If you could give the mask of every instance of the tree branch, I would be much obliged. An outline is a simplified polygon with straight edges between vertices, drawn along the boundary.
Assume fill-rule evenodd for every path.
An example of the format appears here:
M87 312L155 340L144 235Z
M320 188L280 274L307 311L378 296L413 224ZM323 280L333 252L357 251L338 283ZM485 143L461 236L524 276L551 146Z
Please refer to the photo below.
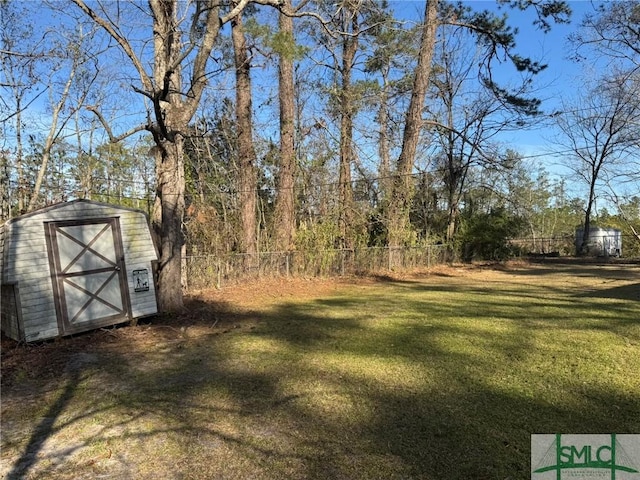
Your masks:
M87 106L86 109L94 113L100 122L107 133L108 136L111 143L117 143L130 136L134 134L148 129L148 125L139 125L130 129L124 133L117 136L114 135L107 121L95 106Z
M149 91L153 91L153 82L146 72L140 60L136 55L128 41L117 32L112 24L95 13L91 8L87 6L84 0L72 0L82 11L101 27L118 43L125 53L131 60L139 75L144 88Z

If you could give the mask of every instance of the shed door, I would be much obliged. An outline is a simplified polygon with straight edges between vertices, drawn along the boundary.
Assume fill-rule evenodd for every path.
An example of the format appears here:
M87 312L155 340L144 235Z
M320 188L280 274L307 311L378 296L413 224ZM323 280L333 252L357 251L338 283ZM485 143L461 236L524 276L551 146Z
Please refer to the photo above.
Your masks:
M50 222L48 228L49 257L52 270L58 320L61 334L69 334L124 321L130 317L130 307L126 282L123 250L118 218L105 218L80 221Z

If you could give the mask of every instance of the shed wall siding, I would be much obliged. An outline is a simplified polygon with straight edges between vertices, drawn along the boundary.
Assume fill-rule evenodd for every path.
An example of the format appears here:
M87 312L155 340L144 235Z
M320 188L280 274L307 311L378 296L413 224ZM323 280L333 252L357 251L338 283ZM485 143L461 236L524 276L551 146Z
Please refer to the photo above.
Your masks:
M155 286L153 278L152 262L157 260L157 255L146 219L143 215L132 213L135 215L128 215L120 217L123 247L125 257L126 275L133 318L155 314L157 310ZM147 269L149 274L149 290L144 292L136 292L132 272L138 269Z
M150 315L157 313L157 309L155 285L153 278L153 273L150 262L142 263L138 262L132 265L127 264L127 281L133 318ZM138 269L147 269L149 276L149 290L142 292L136 292L132 272Z
M52 285L50 276L32 277L19 282L20 302L22 325L26 341L31 341L48 338L43 332L54 332L52 336L57 336L59 333Z
M26 340L30 341L58 336L59 334L45 231L45 222L112 217L119 217L127 281L133 318L154 314L157 310L151 263L157 260L157 253L149 229L146 216L138 211L81 201L69 203L17 218L0 228L0 256L3 283L14 283L19 286L22 326ZM149 270L149 292L135 292L132 275L133 270L143 268ZM7 334L15 338L15 328L7 324Z
M2 284L1 289L1 294L0 303L2 322L2 330L11 338L19 340L22 340L20 333L19 326L18 312L15 285Z

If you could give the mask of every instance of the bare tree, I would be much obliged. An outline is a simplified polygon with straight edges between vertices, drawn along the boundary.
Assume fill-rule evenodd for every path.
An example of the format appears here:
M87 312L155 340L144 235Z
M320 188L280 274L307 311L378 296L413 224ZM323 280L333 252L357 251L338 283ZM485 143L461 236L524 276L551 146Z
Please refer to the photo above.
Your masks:
M86 56L82 47L83 35L78 33L77 45L70 44L65 51L69 52L71 58L66 70L67 75L60 92L51 92L51 123L42 150L40 166L27 208L28 211L34 210L38 205L42 185L55 144L64 137L64 133L68 124L74 117L77 110L83 107L97 73L95 66L91 69L93 73L73 105L67 108L72 88L76 81L77 76L86 63L92 61Z
M153 68L149 72L144 55L144 44L136 51L133 37L127 38L124 32L133 31L140 33L140 29L126 29L120 24L124 17L120 13L120 5L107 2L87 3L83 0L72 1L117 44L137 73L139 86L133 87L143 98L147 107L147 122L119 135L114 135L106 119L103 123L112 141L119 141L136 132L147 130L153 135L156 166L156 198L152 219L153 229L157 237L160 256L158 276L159 307L161 311L177 310L183 307L181 280L181 257L183 241L182 227L185 205L184 141L190 122L198 108L208 80L207 66L221 27L238 16L251 0L241 0L226 11L217 0L203 0L185 3L175 0L149 0L148 9L144 9L138 4L133 5L151 19L148 29L148 37L153 39ZM263 4L280 5L277 0L259 0ZM109 12L110 7L118 7L117 11ZM102 114L95 109L97 116Z
M584 231L582 244L578 249L579 254L587 253L593 208L604 181L609 181L612 177L625 174L630 164L629 159L638 154L637 131L640 124L640 106L637 101L635 83L629 75L621 75L613 81L602 81L575 102L564 106L564 112L557 117L557 125L560 132L554 143L571 152L565 159L564 163L587 187L586 202L583 227Z
M20 21L27 14L17 2L0 2L0 69L2 73L0 103L0 125L2 125L4 140L10 136L9 130L13 128L13 155L7 150L3 150L3 158L7 161L4 167L2 187L6 197L7 204L4 209L7 217L11 215L11 202L9 198L13 190L18 213L24 213L29 200L29 192L24 171L24 147L23 132L25 120L23 116L24 110L47 90L38 88L39 81L37 71L38 66L46 57L43 45L44 36L38 41L34 39L33 26ZM13 189L11 184L14 178L17 188ZM8 161L8 156L12 156L12 162Z
M577 60L591 60L594 53L607 61L609 65L621 66L636 72L640 67L640 44L639 40L640 32L640 3L636 1L618 1L614 2L603 2L595 6L595 11L587 14L581 23L581 28L570 37L577 51ZM589 51L588 56L583 53L585 49Z
M616 192L616 188L609 185L609 192L607 195L607 199L616 206L617 211L620 218L631 232L636 242L640 245L640 227L638 223L640 219L640 199L637 195L631 196L625 203Z
M432 75L432 90L434 97L427 107L431 120L424 120L433 133L434 139L440 146L440 153L436 165L445 188L445 198L447 205L447 221L446 240L451 243L457 230L461 202L471 168L489 168L495 170L508 170L513 164L509 156L499 155L493 138L501 132L519 129L536 121L537 102L526 103L525 108L505 102L484 84L477 82L477 65L487 53L483 48L468 48L473 42L473 32L454 25L447 30L436 50L437 71ZM523 98L532 83L532 74L525 72L518 84L511 89Z

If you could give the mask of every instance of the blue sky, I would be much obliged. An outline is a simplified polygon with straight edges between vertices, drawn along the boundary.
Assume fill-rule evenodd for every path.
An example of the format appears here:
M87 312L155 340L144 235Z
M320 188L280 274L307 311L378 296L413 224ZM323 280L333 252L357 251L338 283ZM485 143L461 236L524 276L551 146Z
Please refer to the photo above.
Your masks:
M570 24L554 24L550 32L545 34L538 30L531 24L532 18L531 12L510 11L509 16L520 31L517 42L518 50L524 55L539 59L549 67L537 76L536 82L542 89L538 94L543 101L542 109L549 113L560 109L560 98L567 99L575 95L577 82L583 67L568 58L572 50L567 38L571 32L574 32L586 13L593 10L592 2L584 1L569 2L573 12ZM545 137L551 136L550 128L539 127L534 129L522 131L513 136L513 140L518 142L524 149L523 154L540 153L547 150L547 141ZM494 4L494 2L477 1L472 4Z
M468 0L463 3L471 5L475 10L489 9L507 13L510 25L518 28L517 49L519 54L530 57L548 65L547 69L536 76L536 84L540 89L535 95L543 100L542 109L550 113L559 108L561 98L568 98L576 92L576 82L582 67L569 59L570 47L567 40L568 35L576 29L586 13L594 10L591 1L569 1L573 12L570 24L553 24L551 31L546 34L536 28L532 23L535 17L533 11L521 11L504 7L499 11L496 1ZM509 133L503 140L518 145L517 151L525 155L535 155L547 152L549 148L547 139L552 136L552 130L548 127L540 126L538 127ZM422 16L424 8L424 0L392 0L390 3L396 11L401 12L408 17L412 15Z

